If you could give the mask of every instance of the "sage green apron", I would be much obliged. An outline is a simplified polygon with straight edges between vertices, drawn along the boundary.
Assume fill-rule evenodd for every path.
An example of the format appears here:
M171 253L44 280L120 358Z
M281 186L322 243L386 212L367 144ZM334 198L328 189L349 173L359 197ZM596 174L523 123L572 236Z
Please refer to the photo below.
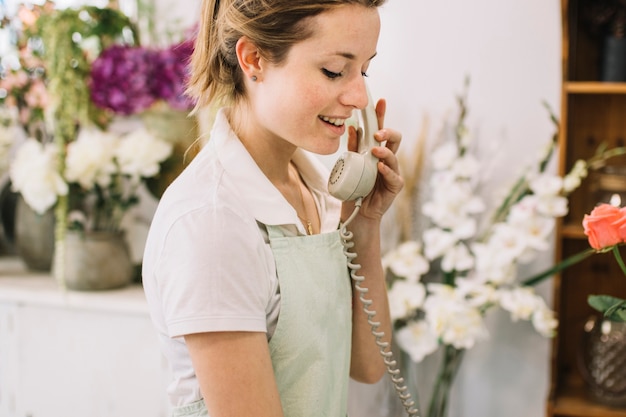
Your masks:
M350 279L339 231L309 236L285 237L278 226L267 226L271 247L275 260L281 295L279 318L275 332L269 343L272 362L285 417L345 417L347 413L347 399L351 345L352 315L352 295ZM173 417L209 416L201 400L174 410Z

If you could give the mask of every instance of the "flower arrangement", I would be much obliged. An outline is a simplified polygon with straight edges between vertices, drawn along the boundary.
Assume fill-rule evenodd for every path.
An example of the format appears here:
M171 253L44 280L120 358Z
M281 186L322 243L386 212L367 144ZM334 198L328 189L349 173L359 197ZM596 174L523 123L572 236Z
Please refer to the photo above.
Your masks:
M143 181L158 174L162 162L170 156L173 145L155 137L144 129L135 129L123 135L119 135L93 127L82 127L76 140L68 144L64 161L59 161L57 148L51 143L44 144L31 138L17 150L15 160L10 169L10 175L14 188L20 192L27 203L37 212L41 214L55 205L61 196L69 196L68 228L89 231L119 231L123 215L130 208L139 202L137 195L138 188Z
M593 254L593 250L584 251L543 272L525 280L519 280L517 274L518 266L532 261L539 252L547 250L556 219L568 213L568 195L578 187L591 169L595 169L612 156L625 153L623 149L601 150L590 160L577 162L569 173L563 177L551 174L546 170L557 143L555 134L543 156L519 178L488 219L481 219L488 207L477 191L480 184L480 163L471 152L471 137L466 126L466 98L463 94L458 100L460 107L459 117L452 134L437 146L431 156L434 171L429 179L428 197L420 210L429 222L420 239L411 239L402 242L383 257L383 265L388 273L390 310L398 346L416 363L442 348L442 361L426 415L430 417L446 416L450 388L461 364L464 352L489 335L484 320L487 312L497 307L509 312L512 321L528 320L540 334L549 337L553 335L558 324L554 313L532 287L557 272ZM553 122L558 126L556 118L552 116Z
M164 143L160 134L136 123L138 130L116 138L110 127L120 118L140 115L155 108L177 111L189 111L195 104L183 94L187 78L187 64L194 42L190 39L162 48L141 46L135 25L117 9L87 6L76 9L55 10L48 1L44 6L32 8L22 5L17 18L21 27L27 29L20 32L20 66L6 74L0 87L6 91L6 97L0 104L7 108L15 108L23 115L17 123L27 126L35 119L45 126L46 135L27 135L39 141L39 146L29 140L12 164L13 189L23 194L25 201L39 212L56 205L59 241L66 226L77 227L76 206L89 218L81 227L88 229L101 229L104 223L96 219L111 218L113 212L135 203L138 178L154 180L169 166L166 162L173 156L173 145ZM90 173L74 174L80 161L91 166L82 169L97 171L105 168L97 182L88 180ZM154 147L152 151L136 148L133 156L131 147L141 145ZM150 166L149 172L131 172ZM67 226L65 220L69 213L74 213ZM55 145L49 144L45 137L54 138ZM27 88L41 94L26 94ZM29 157L41 163L35 167ZM106 208L108 215L98 214ZM98 155L96 149L104 153Z

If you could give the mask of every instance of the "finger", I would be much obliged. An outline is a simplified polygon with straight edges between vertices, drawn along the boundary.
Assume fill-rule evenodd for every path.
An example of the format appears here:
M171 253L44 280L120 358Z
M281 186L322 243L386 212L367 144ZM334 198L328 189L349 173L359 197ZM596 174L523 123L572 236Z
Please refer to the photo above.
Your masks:
M358 146L358 139L359 141L361 134L362 136L362 131L361 129L357 130L354 126L349 126L348 129L348 137L347 146L349 151L353 152L357 152Z
M386 112L386 101L385 99L381 99L377 102L376 106L376 110L378 125L379 129L382 129L384 125L384 120Z
M378 169L380 173L384 179L384 184L385 188L395 194L397 194L401 191L404 186L404 178L395 170L394 170L389 166L382 162L379 162Z
M371 150L373 155L377 157L384 165L393 171L399 174L399 163L398 159L394 153L388 148L384 147L378 147Z
M378 132L375 137L378 141L383 142L387 141L385 146L389 149L394 153L398 152L402 138L401 133L393 129L388 128L384 128Z

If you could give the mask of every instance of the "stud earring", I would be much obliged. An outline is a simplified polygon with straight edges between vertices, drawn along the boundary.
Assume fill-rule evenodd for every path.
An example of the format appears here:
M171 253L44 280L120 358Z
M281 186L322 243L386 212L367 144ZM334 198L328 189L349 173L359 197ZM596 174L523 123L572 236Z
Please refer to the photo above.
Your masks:
M251 78L252 81L255 82L257 81L257 76L255 75L254 74Z

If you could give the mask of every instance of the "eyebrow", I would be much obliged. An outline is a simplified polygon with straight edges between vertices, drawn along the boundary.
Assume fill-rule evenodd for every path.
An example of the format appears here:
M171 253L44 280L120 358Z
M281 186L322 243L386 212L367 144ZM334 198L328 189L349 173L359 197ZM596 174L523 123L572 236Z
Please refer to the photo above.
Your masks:
M334 54L345 58L351 60L355 60L356 58L357 57L353 54L349 52L338 52ZM368 61L373 59L377 54L377 52L375 52L368 60Z

